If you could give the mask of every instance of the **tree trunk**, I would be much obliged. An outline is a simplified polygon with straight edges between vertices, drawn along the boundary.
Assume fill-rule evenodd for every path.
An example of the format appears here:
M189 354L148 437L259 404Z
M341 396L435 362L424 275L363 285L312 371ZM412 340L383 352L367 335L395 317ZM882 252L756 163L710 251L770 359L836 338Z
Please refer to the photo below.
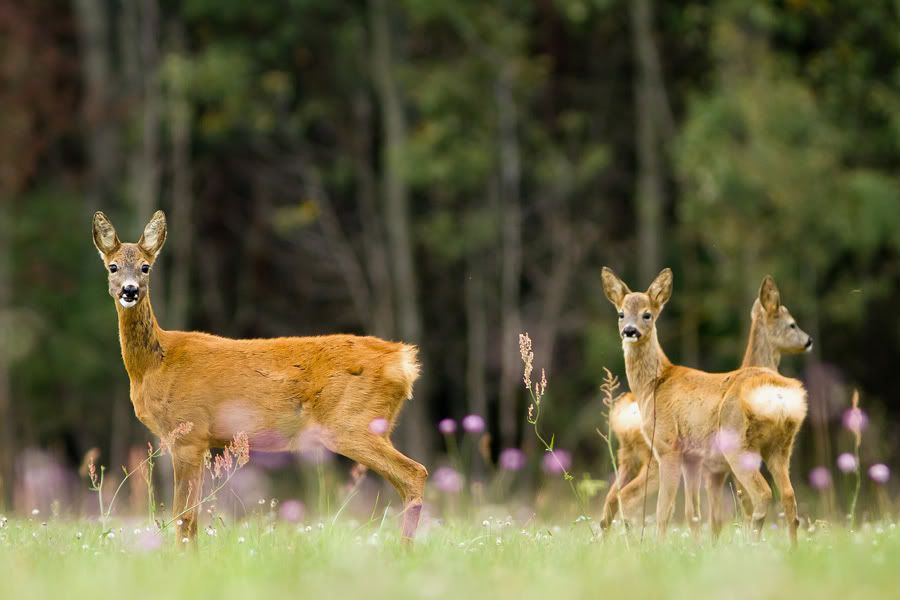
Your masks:
M4 326L4 332L0 333L0 508L11 506L12 498L16 442L12 406L10 370L11 348L13 342L8 335L9 327ZM12 281L10 254L12 247L11 236L12 232L11 203L10 199L0 199L0 324L7 319L11 319Z
M100 0L75 0L75 12L78 23L82 78L84 82L84 97L82 111L89 166L89 182L86 194L87 204L94 210L107 204L112 196L117 175L119 171L119 149L117 125L114 119L113 101L116 85L111 65L109 43L109 27L106 19L104 2Z
M488 328L484 278L484 272L481 264L484 258L480 253L473 253L469 258L464 288L465 294L465 307L467 323L467 347L466 382L468 409L470 413L487 417L487 395L485 377L485 371L487 360Z
M519 385L521 365L518 350L518 336L521 332L520 287L522 272L522 246L521 235L522 221L520 201L521 164L517 134L518 118L512 90L512 78L509 65L501 67L495 87L495 98L498 122L500 181L499 191L502 234L500 307L502 321L500 346L501 352L501 375L499 393L499 422L501 443L505 446L515 446L518 424L522 419L518 409Z
M372 67L375 86L379 97L383 134L383 168L382 193L385 206L386 229L389 253L393 269L398 335L405 341L418 344L422 342L422 321L417 296L417 286L410 229L410 213L408 191L405 179L403 158L407 136L407 125L398 87L394 74L394 66L392 54L389 9L386 0L369 0L372 35ZM430 449L431 427L426 409L428 403L424 399L408 403L402 424L403 443L410 455L421 460L427 460ZM427 386L424 375L418 386L420 394Z
M636 63L635 90L635 108L637 124L637 143L638 175L636 188L639 268L640 282L650 282L661 267L661 225L664 200L664 177L660 151L661 134L659 124L661 120L658 115L661 79L659 75L652 30L653 14L651 0L632 0L630 7Z
M191 105L186 94L186 74L178 72L171 85L169 103L169 115L171 134L172 209L170 223L172 233L173 251L169 314L169 322L173 329L182 330L187 328L189 314L191 249L193 241L192 213L193 209L191 145L192 133L192 118ZM174 33L174 48L184 58L183 32L178 28Z

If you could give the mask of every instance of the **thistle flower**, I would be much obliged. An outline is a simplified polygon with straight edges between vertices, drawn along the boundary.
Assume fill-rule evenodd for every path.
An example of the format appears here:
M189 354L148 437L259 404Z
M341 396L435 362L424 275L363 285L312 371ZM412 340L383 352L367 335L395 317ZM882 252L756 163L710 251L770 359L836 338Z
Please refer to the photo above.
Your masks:
M871 465L868 471L869 477L875 482L879 484L885 484L890 478L890 470L888 466L881 463Z
M440 432L444 435L451 435L455 433L457 429L457 425L455 420L448 418L443 418L438 424L438 428Z
M472 414L465 416L462 420L462 427L466 432L475 434L483 432L485 429L485 420L479 415Z
M810 472L809 479L812 487L821 491L830 488L832 484L832 479L830 471L826 468L821 466L815 468Z
M434 486L441 491L454 494L460 492L465 484L462 475L457 471L450 467L440 467L435 472L431 479Z
M498 463L502 470L515 472L520 470L526 465L526 458L524 453L518 448L506 448L499 454Z
M836 462L838 468L841 472L846 474L854 472L859 468L855 457L853 454L844 452L838 456Z
M859 437L863 431L867 428L868 422L868 416L859 408L854 406L844 412L842 421L845 428L856 436Z
M305 505L299 500L292 499L283 501L279 508L279 517L283 520L292 523L300 522L303 518L305 513Z
M568 471L571 466L572 462L571 454L567 451L562 449L556 449L546 453L542 460L542 467L545 472L549 474L561 474Z
M382 435L388 432L390 426L388 420L384 418L376 418L370 422L369 427L370 432L376 435Z

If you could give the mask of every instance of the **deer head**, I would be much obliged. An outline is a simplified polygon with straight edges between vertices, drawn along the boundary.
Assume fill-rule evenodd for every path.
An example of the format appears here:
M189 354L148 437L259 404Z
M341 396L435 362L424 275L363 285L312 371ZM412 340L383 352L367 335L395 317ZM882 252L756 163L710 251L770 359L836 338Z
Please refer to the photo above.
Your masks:
M602 273L603 286L608 299L617 308L619 332L624 343L640 343L648 338L655 326L656 319L671 296L673 281L672 271L667 268L661 271L645 293L631 292L627 285L609 268L604 267Z
M109 294L125 309L131 308L148 295L150 271L166 239L166 220L163 211L157 211L146 226L137 243L121 243L114 227L104 213L97 211L93 219L93 241L108 271Z
M764 328L766 338L779 353L798 353L810 351L813 345L812 338L798 326L788 309L781 302L780 293L772 277L768 274L762 281L758 297L755 301L751 313L752 320Z

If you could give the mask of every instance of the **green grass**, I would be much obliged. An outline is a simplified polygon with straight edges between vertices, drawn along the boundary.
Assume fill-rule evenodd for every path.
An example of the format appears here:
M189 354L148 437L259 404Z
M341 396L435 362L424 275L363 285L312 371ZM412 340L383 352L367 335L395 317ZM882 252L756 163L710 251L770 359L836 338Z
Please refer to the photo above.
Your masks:
M214 537L202 531L197 550L180 549L170 532L156 551L138 550L134 526L118 522L110 538L95 524L84 522L13 520L0 531L0 596L7 598L220 598L464 598L661 597L670 598L833 598L896 597L900 581L900 533L892 523L872 524L856 533L825 527L803 535L798 550L790 551L781 530L769 530L763 543L751 544L737 528L730 529L719 544L696 543L681 530L675 530L664 544L647 539L641 548L633 536L627 546L620 531L604 541L593 541L584 523L541 527L507 522L490 519L486 525L459 521L427 525L413 548L402 546L391 523L358 526L351 523L306 527L257 519L229 527L220 526Z

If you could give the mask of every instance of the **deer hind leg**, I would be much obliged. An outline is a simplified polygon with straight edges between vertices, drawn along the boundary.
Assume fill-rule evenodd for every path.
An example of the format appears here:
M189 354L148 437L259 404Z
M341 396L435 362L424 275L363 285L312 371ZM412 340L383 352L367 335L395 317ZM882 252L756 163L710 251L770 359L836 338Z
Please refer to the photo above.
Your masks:
M750 467L742 463L740 452L726 453L726 459L729 463L736 478L747 492L752 503L751 528L757 542L761 537L762 530L772 497L772 491L759 469Z
M675 450L659 456L659 490L656 515L657 521L657 534L659 539L665 538L669 521L674 508L681 473L682 455Z
M198 523L199 504L202 489L202 464L203 450L182 447L176 448L172 451L175 483L174 488L174 498L172 506L173 518L176 525L177 543L182 544L185 539L191 542L195 542Z
M619 491L619 502L623 518L626 523L637 523L642 524L645 516L645 491L648 498L657 493L659 486L658 465L652 457L648 462L644 463L635 477Z
M693 459L683 461L682 468L682 472L685 483L685 519L689 524L692 534L695 539L699 539L702 522L701 516L700 493L700 489L702 481L701 476L701 461Z
M606 530L610 527L615 516L619 510L619 491L628 483L628 474L623 463L617 467L618 471L617 476L611 485L604 502L600 524L602 530Z
M797 532L799 524L796 499L789 473L790 458L793 439L792 435L790 442L786 447L775 450L768 458L766 462L773 477L774 482L779 491L784 512L790 542L793 547L797 545Z
M386 438L366 432L351 440L336 440L335 451L373 470L391 483L397 491L403 503L403 518L400 535L408 542L414 538L419 520L423 502L425 482L429 473L424 466L401 453Z
M722 496L724 484L727 476L727 472L709 472L706 482L707 496L709 504L711 531L713 540L718 540L724 523L723 514L723 503Z

